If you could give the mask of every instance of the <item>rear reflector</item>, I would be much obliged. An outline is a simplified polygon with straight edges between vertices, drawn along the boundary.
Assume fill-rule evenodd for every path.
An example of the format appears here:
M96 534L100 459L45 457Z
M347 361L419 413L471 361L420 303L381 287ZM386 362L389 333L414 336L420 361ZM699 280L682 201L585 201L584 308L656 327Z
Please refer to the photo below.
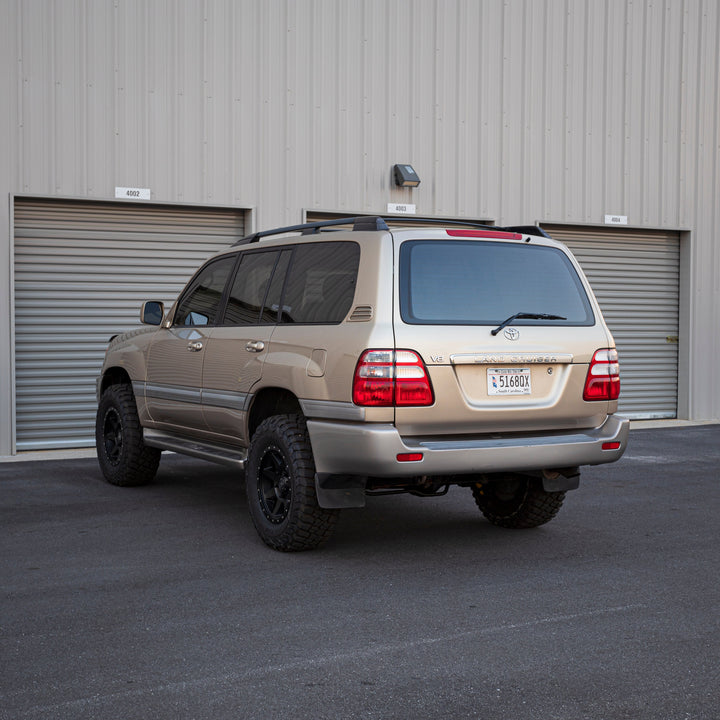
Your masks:
M401 453L396 456L397 462L420 462L423 458L423 453Z
M619 442L607 442L602 444L602 450L616 450L620 448L621 443Z

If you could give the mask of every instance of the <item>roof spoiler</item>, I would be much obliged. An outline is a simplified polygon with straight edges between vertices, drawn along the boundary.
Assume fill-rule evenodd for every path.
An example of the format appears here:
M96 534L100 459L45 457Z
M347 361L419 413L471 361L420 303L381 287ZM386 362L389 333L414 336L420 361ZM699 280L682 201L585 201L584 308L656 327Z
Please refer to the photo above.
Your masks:
M551 239L551 236L546 233L540 226L534 225L523 225L521 226L516 226L497 228L507 231L528 235L538 236Z

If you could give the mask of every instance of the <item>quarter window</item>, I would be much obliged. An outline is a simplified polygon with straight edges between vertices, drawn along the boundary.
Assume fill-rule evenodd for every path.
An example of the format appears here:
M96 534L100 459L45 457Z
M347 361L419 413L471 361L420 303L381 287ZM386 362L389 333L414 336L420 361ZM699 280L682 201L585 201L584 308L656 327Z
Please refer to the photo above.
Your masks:
M354 298L360 254L359 244L353 242L325 242L299 245L295 248L283 297L281 323L321 323L328 324L341 322L349 312Z

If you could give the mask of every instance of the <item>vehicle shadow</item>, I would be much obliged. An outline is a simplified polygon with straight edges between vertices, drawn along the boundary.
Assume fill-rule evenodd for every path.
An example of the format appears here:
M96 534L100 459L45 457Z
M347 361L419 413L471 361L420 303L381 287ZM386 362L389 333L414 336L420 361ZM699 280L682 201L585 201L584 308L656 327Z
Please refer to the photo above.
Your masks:
M341 510L334 534L319 552L328 553L396 554L403 551L440 553L458 548L481 548L485 542L490 546L503 545L510 551L537 543L538 539L548 532L546 528L523 531L508 530L496 527L486 521L476 506L468 488L452 487L446 496L424 498L404 494L367 497L366 507ZM163 458L157 478L147 490L156 502L184 503L202 518L214 517L212 524L218 527L228 524L237 524L240 539L249 539L265 548L255 534L248 511L243 472L182 456L170 455Z

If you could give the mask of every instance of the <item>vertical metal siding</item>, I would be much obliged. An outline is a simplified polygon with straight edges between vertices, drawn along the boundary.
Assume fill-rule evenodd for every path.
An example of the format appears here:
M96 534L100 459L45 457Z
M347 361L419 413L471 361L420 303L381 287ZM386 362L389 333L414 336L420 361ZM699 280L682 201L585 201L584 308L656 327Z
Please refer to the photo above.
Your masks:
M23 119L19 135L23 177L15 192L111 197L114 185L151 187L157 198L173 202L257 205L262 225L296 219L299 208L328 207L378 210L388 201L412 199L427 214L494 216L501 222L532 219L598 223L607 212L629 215L634 225L688 227L697 210L691 199L701 186L697 175L715 173L717 140L718 3L708 0L659 1L515 0L481 3L470 0L216 0L207 3L137 2L16 2L12 3L20 39L5 50L23 80L7 93ZM414 162L425 181L413 192L392 188L388 168L402 161Z
M659 227L689 225L697 169L711 174L717 160L702 147L715 147L718 7L708 0L613 2L577 0L512 0L488 4L465 0L295 0L215 0L209 3L129 2L77 3L19 2L21 84L18 101L24 112L22 192L111 196L114 185L151 187L160 200L257 206L261 224L295 220L299 208L328 207L376 210L389 201L413 200L427 214L495 216L500 222L531 219L598 223L606 212L629 215L633 223ZM415 191L393 189L388 177L391 164L412 160L426 181Z
M142 301L150 299L171 303L192 274L206 257L243 235L242 215L238 212L112 204L20 200L15 207L16 432L18 449L91 446L94 436L95 384L110 336L140 326L138 314Z

